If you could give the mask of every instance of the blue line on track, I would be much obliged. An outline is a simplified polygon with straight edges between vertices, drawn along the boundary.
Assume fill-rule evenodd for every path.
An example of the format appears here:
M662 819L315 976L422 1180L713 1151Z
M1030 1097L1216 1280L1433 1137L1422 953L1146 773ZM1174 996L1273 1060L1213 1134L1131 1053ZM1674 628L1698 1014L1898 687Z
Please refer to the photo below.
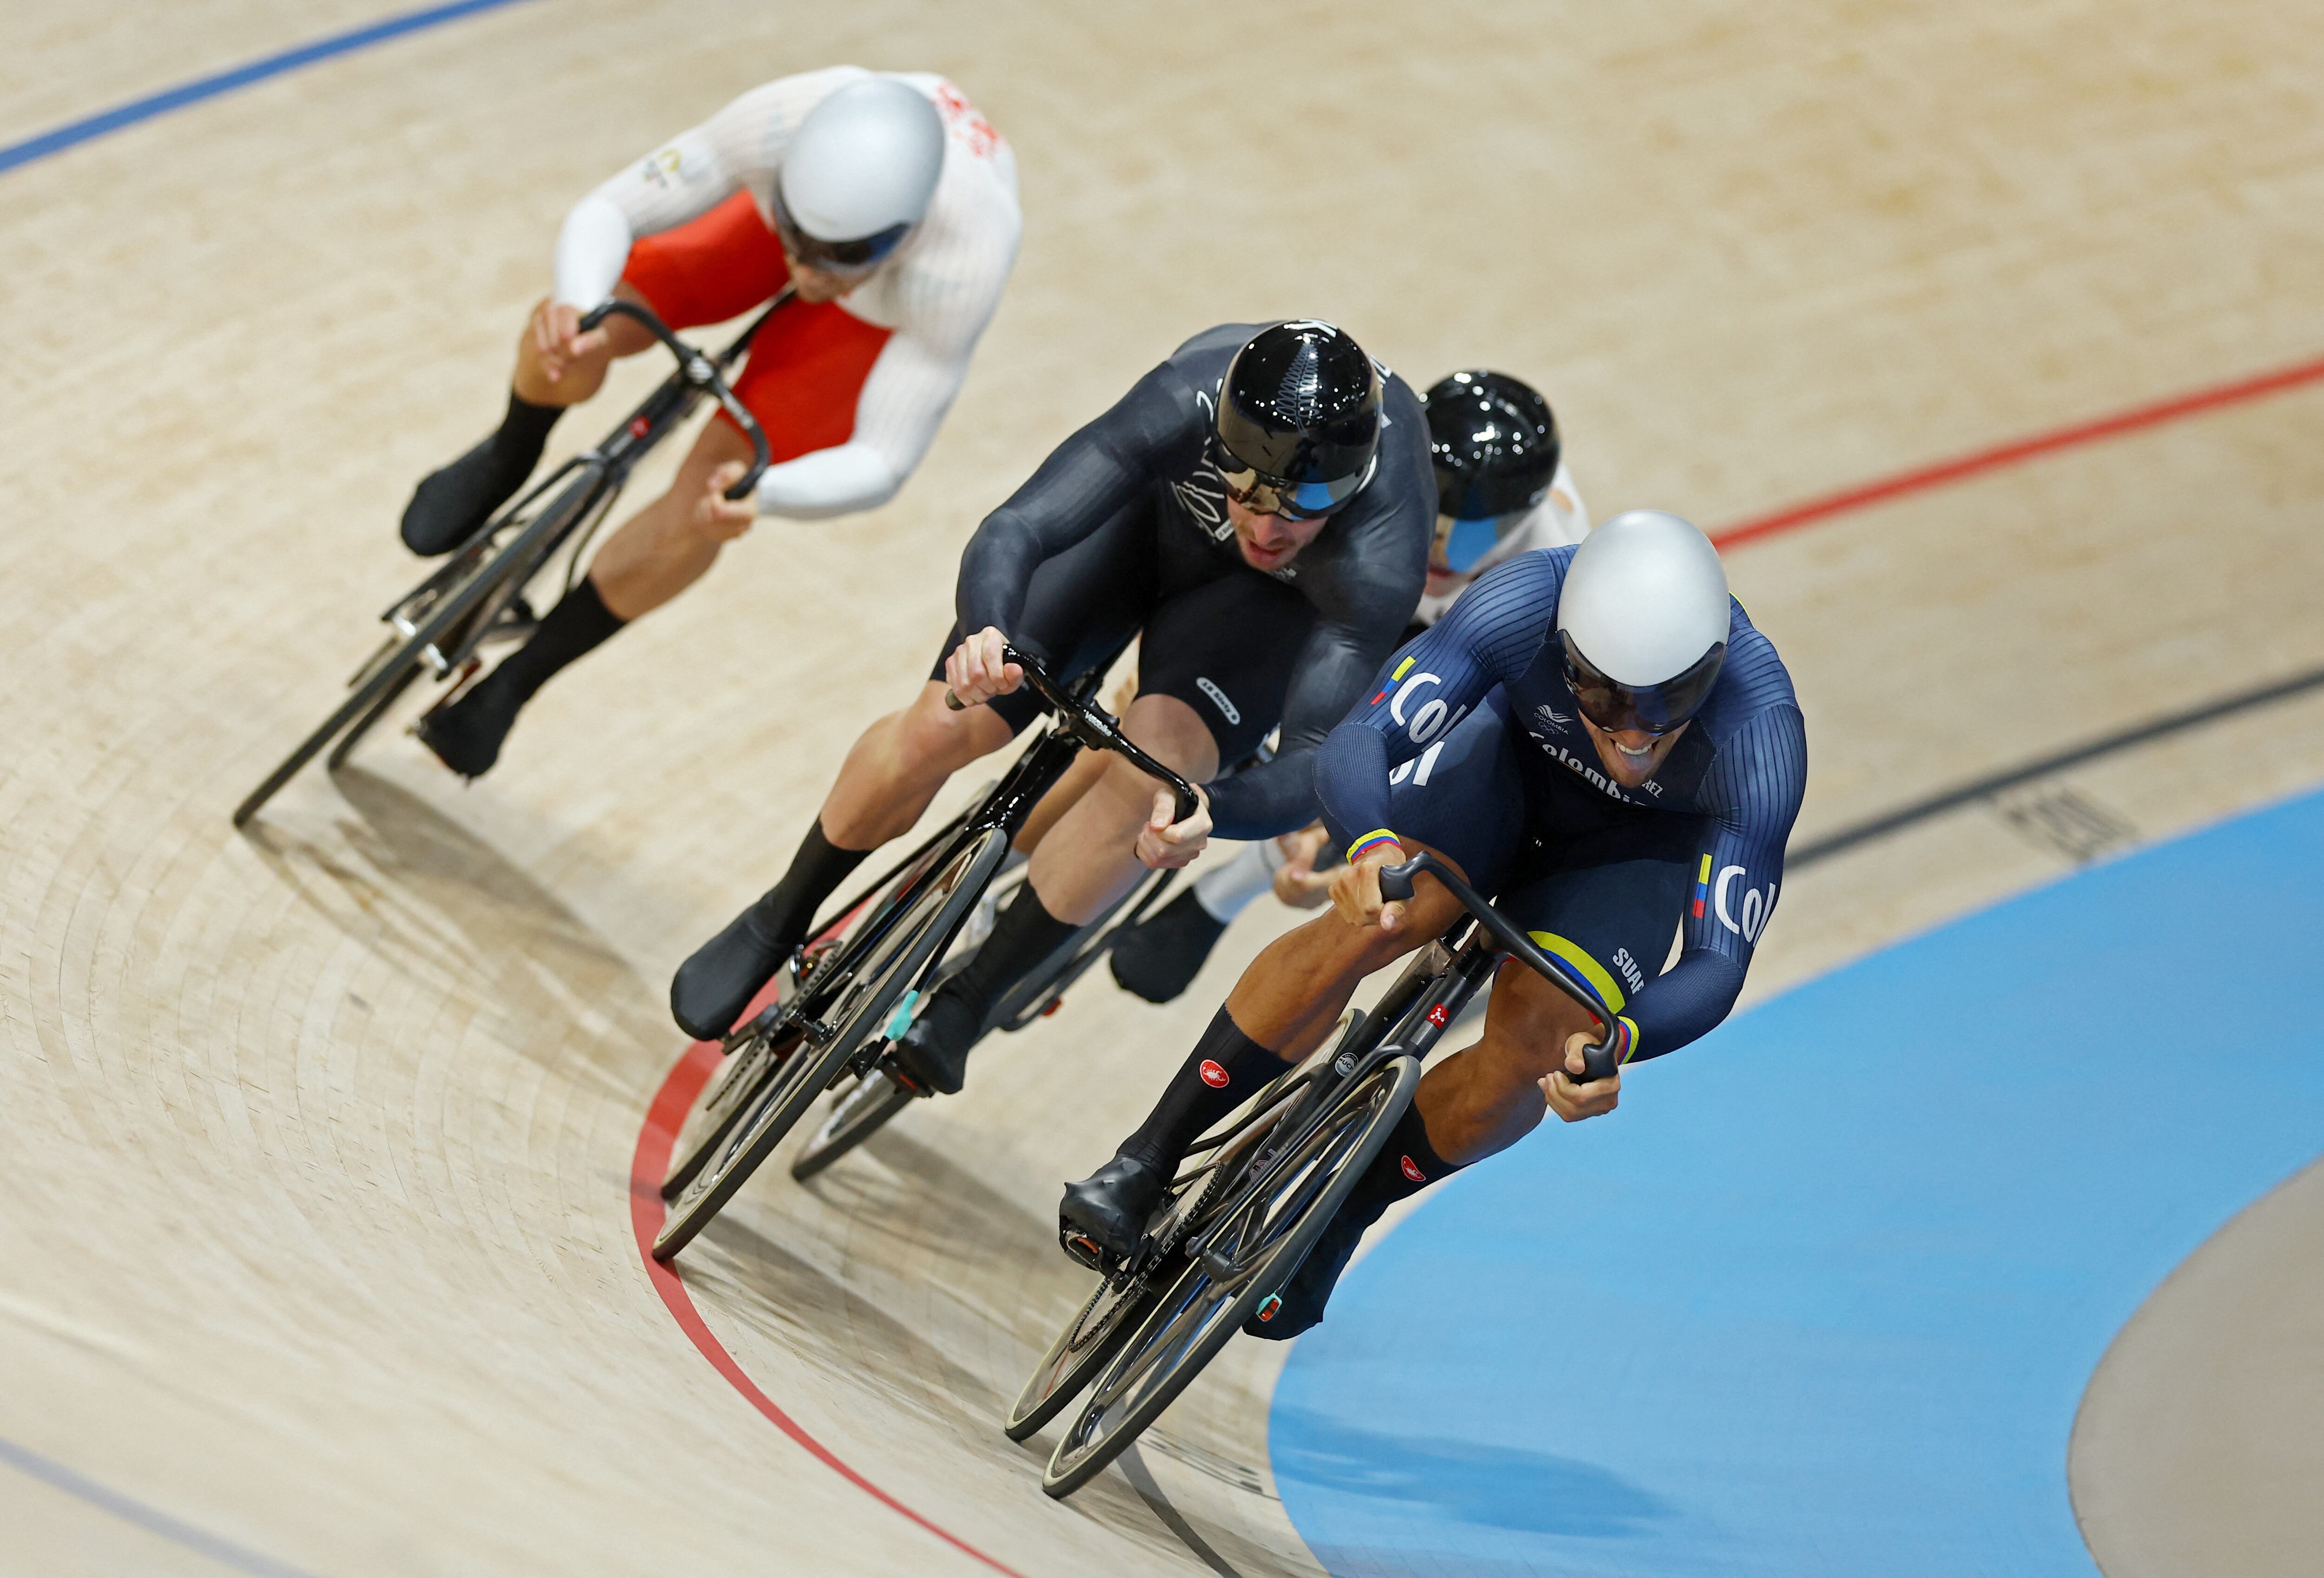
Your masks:
M140 98L0 148L1 173L136 124L312 64L437 25L514 4L520 0L456 0L447 4L401 14L308 43Z
M0 1439L0 1463L210 1560L256 1578L309 1578L304 1571L207 1531L133 1499L52 1460L5 1439Z
M2324 1029L2316 1011L2316 938L2324 928L2324 794L2311 794L2105 863L1893 947L1740 1015L1697 1045L1636 1068L1618 1114L1570 1128L1556 1124L1448 1184L1347 1275L1323 1325L1295 1347L1272 1399L1269 1449L1284 1509L1327 1569L1365 1578L2094 1578L2069 1495L2067 1453L2077 1406L2107 1346L2162 1280L2240 1210L2316 1158L2324 1131Z

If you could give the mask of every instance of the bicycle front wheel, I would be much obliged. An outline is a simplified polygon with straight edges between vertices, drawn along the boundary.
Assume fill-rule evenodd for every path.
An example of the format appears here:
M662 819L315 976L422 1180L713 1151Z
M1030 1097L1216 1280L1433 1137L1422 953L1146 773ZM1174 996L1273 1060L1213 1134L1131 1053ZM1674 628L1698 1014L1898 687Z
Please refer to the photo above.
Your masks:
M1008 835L999 828L986 827L971 833L903 899L903 911L862 955L840 967L846 974L818 1004L829 1016L823 1040L806 1039L779 1065L701 1170L682 1190L653 1246L654 1258L667 1262L704 1229L872 1037L886 1035L908 990L975 903L1006 851Z
M1418 1059L1397 1056L1333 1097L1329 1111L1280 1156L1262 1146L1241 1186L1227 1190L1222 1214L1196 1229L1203 1250L1164 1294L1093 1386L1090 1399L1057 1444L1044 1477L1044 1492L1063 1499L1097 1475L1168 1407L1250 1315L1291 1277L1360 1177L1408 1104L1422 1074Z

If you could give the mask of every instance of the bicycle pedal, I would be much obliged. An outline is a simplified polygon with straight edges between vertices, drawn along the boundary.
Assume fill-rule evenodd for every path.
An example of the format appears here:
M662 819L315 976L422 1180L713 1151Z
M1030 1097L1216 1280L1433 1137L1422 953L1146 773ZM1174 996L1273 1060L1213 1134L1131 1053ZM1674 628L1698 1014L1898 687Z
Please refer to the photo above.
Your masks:
M456 703L470 688L482 669L482 658L472 655L447 677L446 687L434 702L409 725L406 732L416 736L424 724Z

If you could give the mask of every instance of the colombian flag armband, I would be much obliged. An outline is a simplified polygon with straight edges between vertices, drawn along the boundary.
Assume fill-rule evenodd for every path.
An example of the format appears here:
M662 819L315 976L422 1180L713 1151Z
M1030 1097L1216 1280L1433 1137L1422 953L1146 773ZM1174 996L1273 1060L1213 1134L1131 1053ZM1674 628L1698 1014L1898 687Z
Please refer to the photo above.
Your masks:
M1393 830L1379 828L1364 835L1349 845L1346 859L1351 867L1358 863L1368 850L1384 844L1400 844Z

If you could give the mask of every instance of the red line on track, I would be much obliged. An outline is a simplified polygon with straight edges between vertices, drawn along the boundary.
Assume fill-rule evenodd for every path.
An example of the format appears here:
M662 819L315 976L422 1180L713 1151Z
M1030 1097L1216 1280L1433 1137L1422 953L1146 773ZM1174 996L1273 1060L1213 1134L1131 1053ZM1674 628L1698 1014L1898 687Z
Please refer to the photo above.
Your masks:
M856 1488L976 1561L1010 1578L1024 1576L952 1533L874 1484L812 1435L760 1389L708 1327L678 1273L652 1259L651 1245L667 1215L659 1187L687 1112L718 1066L721 1056L716 1043L696 1041L673 1066L657 1092L646 1115L633 1156L631 1183L632 1213L636 1240L650 1278L677 1323L698 1351L757 1410L801 1447Z
M1941 486L2033 458L2282 392L2324 379L2324 358L2139 406L2114 414L2007 443L1819 498L1712 532L1712 541L1722 549L1799 528L1867 506Z

